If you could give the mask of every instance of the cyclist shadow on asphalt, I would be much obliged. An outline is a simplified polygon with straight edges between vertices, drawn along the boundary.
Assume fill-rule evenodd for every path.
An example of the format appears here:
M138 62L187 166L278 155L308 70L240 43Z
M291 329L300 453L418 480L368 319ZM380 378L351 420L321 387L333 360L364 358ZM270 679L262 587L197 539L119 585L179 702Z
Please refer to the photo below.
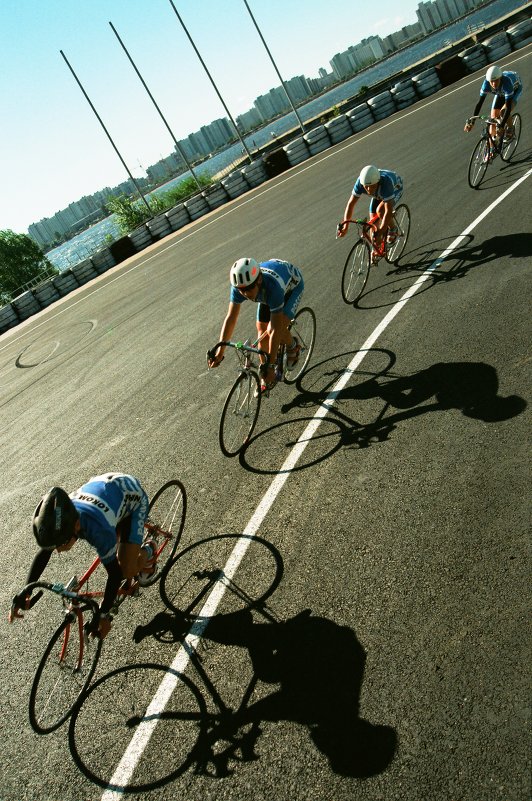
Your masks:
M375 725L359 717L359 707L366 655L353 630L323 617L316 616L308 609L285 621L278 621L264 610L260 610L265 622L255 622L250 609L210 619L202 637L212 643L247 649L253 673L238 710L228 710L205 671L201 658L193 654L191 660L213 700L221 712L195 749L196 772L221 778L232 774L234 762L257 761L256 745L266 723L288 721L307 727L313 744L327 759L331 770L336 774L349 777L366 778L383 772L392 761L397 747L397 733L387 725ZM182 640L191 623L185 618L162 612L152 621L158 638L167 639L170 633L176 640ZM250 704L250 700L258 683L278 686L273 692Z
M527 405L526 401L518 395L503 396L499 392L499 382L496 369L491 365L481 362L440 362L410 375L398 376L383 372L339 391L336 404L329 409L340 425L340 442L338 447L351 445L361 448L387 440L399 423L416 416L453 409L461 411L464 416L489 423L500 422L511 418L523 412ZM342 411L342 402L370 400L378 397L384 401L384 406L372 422L365 424L355 421ZM299 406L306 408L311 400L317 405L327 399L331 387L343 371L339 370L324 375L333 377L321 392L305 392L283 407L284 413ZM390 409L400 410L390 415ZM334 432L324 436L338 436ZM324 365L316 365L314 370Z
M446 282L465 277L468 273L472 269L502 258L517 259L528 259L532 250L532 233L518 232L505 235L498 235L480 241L476 245L474 236L470 234L465 237L463 243L450 254L432 274L430 287L440 282ZM404 272L410 273L415 272L423 273L432 265L453 239L450 237L418 248L404 255L399 263L395 268L388 271L387 275L397 275ZM366 292L362 298L371 293Z

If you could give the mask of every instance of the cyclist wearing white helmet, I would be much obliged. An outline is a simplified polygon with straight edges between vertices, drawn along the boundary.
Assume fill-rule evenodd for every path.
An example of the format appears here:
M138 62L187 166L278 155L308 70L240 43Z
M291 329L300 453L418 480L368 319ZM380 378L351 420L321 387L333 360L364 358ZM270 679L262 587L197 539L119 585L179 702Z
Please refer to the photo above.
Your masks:
M371 221L377 225L377 230L374 236L375 247L379 249L385 235L390 243L396 240L397 230L394 225L393 214L397 201L401 198L403 190L403 180L396 172L385 169L380 169L373 165L367 165L361 171L346 205L343 220L337 225L337 234L341 237L346 235L348 228L346 221L351 219L358 200L364 195L369 195L371 199L369 208Z
M33 516L33 533L40 548L33 560L27 579L27 584L37 581L48 564L53 552L69 551L79 539L84 540L96 550L107 573L107 581L101 605L97 632L100 637L106 637L111 627L112 617L110 613L122 579L137 576L140 584L154 572L154 544L144 540L144 523L148 513L149 503L148 498L138 479L130 475L119 473L109 473L92 478L75 492L70 495L61 487L53 487L40 501ZM23 616L21 612L27 608L29 599L24 597L16 597L9 613L9 623Z
M494 98L491 109L491 117L499 121L498 129L504 129L512 112L515 108L523 89L521 78L517 72L503 69L497 65L491 65L488 69L480 90L480 96L473 112L473 117L478 115L485 99L488 94L494 94ZM470 132L474 124L475 119L468 119L464 127L464 132ZM497 138L497 127L493 125L490 132L493 138ZM513 136L513 131L507 128L505 134L509 137Z
M285 345L287 349L288 366L292 368L299 358L300 345L290 332L288 327L296 312L303 293L304 283L301 271L289 262L273 258L261 263L252 258L246 257L237 260L230 269L230 280L231 286L228 310L222 326L219 341L229 341L232 335L239 315L241 305L246 299L258 303L256 325L261 349L268 353L268 357L261 366L262 389L271 389L276 384L275 363L280 345ZM209 367L217 367L224 357L225 348L221 345L214 356L209 359Z

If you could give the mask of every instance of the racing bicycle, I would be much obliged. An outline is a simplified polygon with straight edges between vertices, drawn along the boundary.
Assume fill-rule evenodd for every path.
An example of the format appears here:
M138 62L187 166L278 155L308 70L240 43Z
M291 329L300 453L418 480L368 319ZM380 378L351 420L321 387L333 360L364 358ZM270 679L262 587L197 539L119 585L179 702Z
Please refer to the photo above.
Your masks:
M29 706L29 717L32 728L39 734L47 734L57 729L66 721L83 698L95 672L100 657L103 641L97 634L100 611L98 602L103 596L103 590L90 588L90 581L102 561L97 556L81 577L73 576L66 584L38 581L27 584L12 602L18 606L20 597L28 597L27 609L33 607L42 597L45 590L61 598L63 610L62 620L45 649L36 671L30 693ZM179 480L170 480L155 493L150 503L148 517L145 523L145 538L155 543L155 572L144 581L142 586L154 585L169 567L176 553L184 526L187 502L185 488ZM115 613L126 598L140 594L138 579L122 581L112 612Z
M489 164L499 155L504 162L509 162L518 146L521 132L521 118L519 113L513 113L507 122L505 132L496 139L491 135L491 126L496 125L500 127L499 121L484 115L473 116L466 121L470 124L476 119L480 119L484 124L484 129L481 137L474 148L469 162L468 177L469 186L475 189L479 187L483 179Z
M376 265L383 257L388 263L396 264L404 251L408 240L411 221L409 207L405 204L399 204L393 212L394 224L397 230L397 235L392 242L387 242L386 236L378 249L373 242L373 236L377 228L376 222L378 218L375 214L368 222L365 218L361 219L345 220L337 226L337 238L341 225L355 223L358 228L359 238L348 254L342 274L341 287L342 297L345 303L353 305L357 302L365 288L368 278L371 265Z
M222 411L219 428L219 444L224 455L230 457L238 455L250 440L258 418L263 395L269 395L268 390L262 392L259 372L261 359L266 360L269 355L259 347L264 334L252 343L248 339L244 342L223 341L217 343L207 354L207 360L212 359L220 346L231 347L237 355L239 364L237 376L226 398ZM316 332L316 319L313 311L309 306L299 310L289 325L289 329L297 339L301 348L298 360L291 370L288 366L285 345L280 346L275 366L277 382L283 381L287 384L294 384L306 369L313 352Z

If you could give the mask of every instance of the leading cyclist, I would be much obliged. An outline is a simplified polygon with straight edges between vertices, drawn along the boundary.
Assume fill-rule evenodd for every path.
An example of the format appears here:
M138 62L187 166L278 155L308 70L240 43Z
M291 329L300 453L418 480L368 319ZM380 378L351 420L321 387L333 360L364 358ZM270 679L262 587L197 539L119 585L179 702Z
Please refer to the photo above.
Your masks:
M252 258L246 257L237 260L230 269L231 289L228 310L221 329L220 341L228 341L233 333L240 310L240 306L246 299L258 303L256 325L260 343L259 347L268 354L267 358L261 365L261 390L271 389L276 385L275 364L278 350L281 344L285 345L287 352L287 365L291 370L298 360L301 347L296 337L292 337L289 327L300 303L304 288L304 283L301 271L289 262L273 258L261 263ZM225 346L220 346L212 358L208 362L210 367L218 367L224 356Z
M352 215L356 204L362 195L369 195L371 198L369 210L371 215L369 221L375 223L377 227L373 240L376 251L380 249L386 235L388 243L392 243L397 239L398 232L394 223L393 214L395 207L403 192L403 179L394 171L378 168L374 165L367 165L361 171L346 205L343 220L337 225L337 234L341 237L346 235L348 228L347 221L352 219Z
M98 635L103 638L109 633L112 621L111 610L122 580L137 576L140 584L154 572L154 545L149 541L143 542L145 522L149 506L148 496L137 479L130 475L119 473L108 473L94 477L70 495L61 487L53 487L39 502L33 517L33 532L40 548L35 556L27 578L27 584L37 581L47 566L54 550L60 553L70 550L79 539L86 540L97 552L107 572L107 579L103 598L100 607ZM14 601L9 614L9 623L22 616L21 611L28 608L29 598L17 596Z
M503 71L498 65L493 65L488 68L480 90L480 96L472 115L477 117L488 93L494 95L491 111L491 118L498 120L498 125L491 125L490 130L491 136L497 140L499 135L497 129L504 130L511 114L516 106L523 89L522 80L517 72L508 70ZM471 132L475 119L468 119L464 127L464 132ZM513 130L507 127L504 136L509 139L513 136Z

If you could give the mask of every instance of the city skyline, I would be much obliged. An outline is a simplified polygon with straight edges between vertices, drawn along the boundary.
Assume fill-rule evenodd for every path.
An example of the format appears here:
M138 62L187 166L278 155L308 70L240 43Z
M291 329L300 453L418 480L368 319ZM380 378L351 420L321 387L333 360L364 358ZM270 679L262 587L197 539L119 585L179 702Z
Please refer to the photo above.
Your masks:
M75 200L122 183L128 178L82 94L60 58L59 50L63 48L135 177L145 176L146 167L169 155L174 144L108 27L111 20L117 27L178 140L226 115L167 0L152 0L148 14L142 0L94 0L88 10L80 0L65 5L61 0L47 0L46 8L35 0L4 0L1 11L0 39L3 65L0 77L8 122L0 133L0 143L4 157L4 191L0 211L0 227L24 232L31 223L52 216ZM317 79L321 67L330 72L332 56L367 36L386 34L416 21L417 0L403 3L400 15L392 0L383 0L379 7L380 14L345 7L337 0L332 0L326 8L313 0L251 0L250 6L285 80L301 74ZM233 117L249 110L255 99L280 82L241 0L227 0L222 7L213 0L196 3L186 0L176 4ZM232 32L222 37L220 30Z

